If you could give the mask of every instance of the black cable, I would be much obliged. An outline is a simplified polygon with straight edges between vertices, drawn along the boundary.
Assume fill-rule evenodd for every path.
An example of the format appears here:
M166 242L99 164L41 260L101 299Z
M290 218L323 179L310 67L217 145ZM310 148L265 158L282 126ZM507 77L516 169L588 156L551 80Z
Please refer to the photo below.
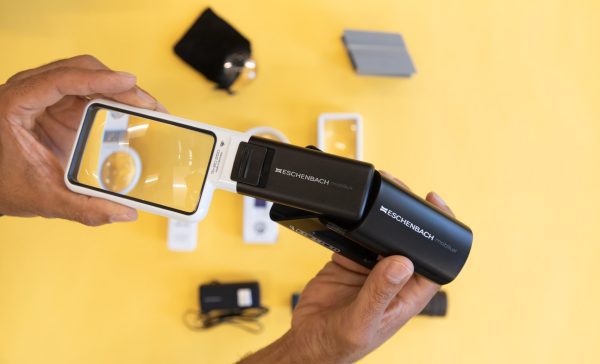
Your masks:
M204 314L195 310L189 310L184 313L183 318L184 324L191 330L204 330L218 325L224 323L229 323L249 332L257 334L263 330L263 326L257 319L270 311L265 307L251 307L251 308L220 310L213 310Z

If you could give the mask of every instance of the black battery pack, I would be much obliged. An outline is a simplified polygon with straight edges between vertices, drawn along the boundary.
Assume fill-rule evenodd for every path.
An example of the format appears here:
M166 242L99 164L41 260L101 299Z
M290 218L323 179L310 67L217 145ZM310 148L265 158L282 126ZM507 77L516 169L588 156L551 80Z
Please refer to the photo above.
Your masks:
M199 300L200 310L204 315L214 310L233 311L251 308L256 308L261 307L260 296L259 282L224 283L215 282L208 284L204 284L199 287Z
M466 261L472 244L472 232L468 227L452 217L440 211L434 206L387 178L376 172L371 185L370 197L361 220L355 223L295 209L275 203L269 215L275 221L295 232L308 238L368 268L372 268L379 256L402 255L407 257L413 262L416 272L439 284L446 284L453 280L459 273Z

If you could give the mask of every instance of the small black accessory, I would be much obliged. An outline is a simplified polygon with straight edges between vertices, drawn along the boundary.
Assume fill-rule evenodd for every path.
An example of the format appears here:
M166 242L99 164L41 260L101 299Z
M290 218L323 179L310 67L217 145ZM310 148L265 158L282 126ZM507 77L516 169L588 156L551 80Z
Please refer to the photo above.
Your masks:
M432 298L424 308L418 315L424 316L441 317L446 317L448 301L446 292L442 291L438 291ZM292 311L294 310L300 299L300 293L292 293Z
M175 53L183 60L211 81L216 83L218 89L224 89L231 93L231 87L238 79L243 78L254 79L256 63L251 59L251 42L224 20L217 15L211 8L207 8L174 47ZM245 73L250 68L250 73Z
M293 293L291 299L291 305L292 311L294 310L298 303L300 299L300 293L296 292L297 293Z
M199 286L199 301L200 311L192 310L187 311L184 316L184 322L189 329L198 330L210 328L222 323L231 323L252 333L258 333L263 330L262 324L256 320L268 312L268 308L261 306L260 301L260 290L258 282L252 282L230 283L224 284L216 282Z
M448 303L447 293L443 291L438 291L432 298L428 304L425 307L419 314L420 315L429 316L442 317L446 316Z

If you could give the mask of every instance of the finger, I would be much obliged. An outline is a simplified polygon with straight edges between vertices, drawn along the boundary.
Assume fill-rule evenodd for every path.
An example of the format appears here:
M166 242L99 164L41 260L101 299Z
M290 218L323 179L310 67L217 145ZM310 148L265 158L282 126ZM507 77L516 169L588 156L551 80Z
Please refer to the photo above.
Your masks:
M136 80L135 76L129 73L104 70L89 70L74 68L65 68L61 67L47 71L20 81L8 89L7 96L8 114L22 116L36 116L47 107L56 103L67 95L82 96L94 94L116 94L124 92L134 87Z
M407 190L411 191L410 190L410 189L404 182L387 172L382 170L381 172L380 170L381 175L382 175L389 179L393 181Z
M423 309L435 294L440 289L440 285L418 274L414 274L390 305L388 309L388 314L393 317L391 321L397 326L402 325L409 319L423 310Z
M372 322L381 318L385 312L388 306L404 286L413 274L413 263L408 259L401 256L390 256L379 261L371 272L358 294L352 310L357 315L356 319L366 323Z
M107 98L111 99L115 101L143 108L154 110L158 110L158 101L152 96L141 88L137 86L133 88L121 93L113 94L109 94L99 95L100 97Z
M58 60L38 67L33 69L22 71L14 75L7 80L7 84L16 82L35 75L57 68L64 67L83 68L92 70L109 69L104 64L94 57L90 55L79 55L71 58Z
M62 206L59 212L59 217L79 222L85 225L92 226L97 226L109 223L118 222L124 222L135 221L137 218L137 210L102 199L82 195L66 190L57 197Z
M10 78L6 83L13 83L54 69L65 68L79 68L91 70L110 70L108 67L96 58L90 55L80 55L71 58L59 60L33 69L20 72ZM135 106L166 112L166 109L153 97L147 92L140 87L136 86L127 91L111 95L107 94L101 95L97 95L97 97L104 97Z
M350 271L364 275L368 275L371 270L335 252L332 256L332 261L343 268Z
M455 216L451 209L450 209L446 203L438 194L434 192L429 192L426 197L426 200L434 205L444 212L453 217Z
M157 101L157 105L156 110L157 111L167 114L169 113L168 109L161 103Z
M329 261L321 270L318 275L321 281L330 283L338 285L349 286L357 287L357 289L363 286L368 275L348 270L332 261Z

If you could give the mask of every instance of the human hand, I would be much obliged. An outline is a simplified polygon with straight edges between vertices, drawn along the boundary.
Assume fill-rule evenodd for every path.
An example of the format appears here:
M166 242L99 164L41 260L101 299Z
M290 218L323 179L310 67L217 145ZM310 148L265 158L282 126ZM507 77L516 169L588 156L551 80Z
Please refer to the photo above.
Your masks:
M111 202L74 193L67 189L63 181L64 170L84 108L90 98L103 97L140 107L151 109L165 110L156 100L136 85L136 77L128 73L112 71L92 56L79 56L52 63L16 74L0 87L0 214L28 217L35 216L70 219L91 226L120 221L134 221L138 213L133 209Z
M306 286L293 313L291 329L279 340L258 352L244 359L241 363L342 363L355 362L382 344L398 331L408 320L419 313L439 289L439 285L413 272L413 266L410 260L401 256L392 256L381 259L371 271L335 253L330 261ZM429 193L426 199L446 213L452 215L451 210L436 193Z

